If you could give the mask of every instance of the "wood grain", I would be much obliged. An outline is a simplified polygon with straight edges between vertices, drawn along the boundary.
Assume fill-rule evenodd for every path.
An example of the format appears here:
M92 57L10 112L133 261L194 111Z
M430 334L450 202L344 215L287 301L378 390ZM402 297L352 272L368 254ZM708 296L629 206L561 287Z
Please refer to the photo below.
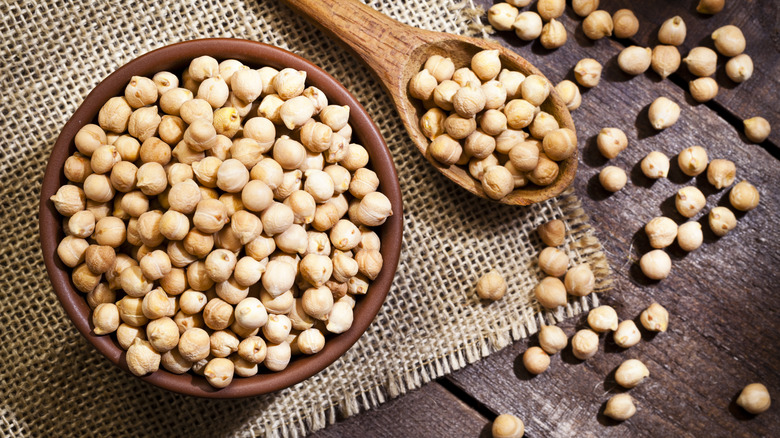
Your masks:
M771 436L780 420L777 409L750 419L733 402L743 385L759 380L776 392L780 385L780 346L774 340L780 332L780 297L773 293L780 279L776 271L780 263L777 240L780 230L773 214L780 206L780 200L773 190L780 184L780 164L759 146L744 143L736 129L705 105L690 106L685 91L669 81L659 82L648 76L626 77L614 63L621 44L605 39L585 48L571 42L547 58L547 51L533 44L521 45L511 34L504 41L536 64L548 58L546 74L559 80L570 75L570 67L581 57L594 57L606 66L601 84L583 95L583 106L572 114L585 142L581 170L574 184L584 203L615 272L615 290L602 299L616 308L621 318L634 318L654 299L668 308L671 315L670 332L646 337L643 342L624 353L610 340L602 342L600 355L582 364L568 352L553 358L549 372L533 378L523 369L520 354L536 340L524 341L452 375L450 380L496 413L518 408L524 416L529 436ZM654 148L674 157L684 146L704 144L711 158L727 158L737 163L738 179L746 178L760 188L762 205L747 214L738 214L739 226L727 236L717 239L702 218L706 244L688 255L674 245L669 251L674 262L671 276L662 282L651 282L642 275L634 261L651 248L641 228L654 216L666 215L680 222L684 219L674 209L673 197L677 189L694 184L708 196L708 206L700 216L716 205L727 205L727 190L717 191L703 177L685 177L673 162L670 178L653 182L642 175L637 163ZM643 360L651 371L651 379L631 392L640 406L636 416L622 425L602 416L603 403L616 391L613 370L628 357ZM627 131L630 147L609 164L625 168L630 175L627 188L611 195L599 186L596 173L608 162L596 151L595 136L603 126L614 126ZM680 103L683 110L678 124L662 132L653 131L647 120L647 104L662 94ZM564 326L569 335L583 325L582 318ZM564 16L564 25L577 36L577 22Z
M315 438L333 438L349 436L360 437L457 437L461 436L476 437L490 437L488 420L466 405L437 383L433 382L421 388L391 401L368 413L346 419L312 435Z

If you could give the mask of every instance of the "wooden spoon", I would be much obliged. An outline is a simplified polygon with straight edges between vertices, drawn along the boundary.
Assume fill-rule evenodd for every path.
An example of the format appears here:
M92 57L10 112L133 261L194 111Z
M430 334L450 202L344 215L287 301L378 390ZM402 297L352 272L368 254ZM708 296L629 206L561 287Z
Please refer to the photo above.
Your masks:
M425 111L421 102L411 97L408 92L408 84L413 75L420 71L426 60L434 54L452 58L456 68L469 66L471 58L478 52L487 49L498 49L503 67L528 75L532 74L543 75L540 71L522 57L495 42L445 33L423 30L402 24L355 0L283 0L295 11L313 21L328 34L344 43L356 53L376 75L391 96L407 130L418 149L423 153L430 163L448 178L475 195L487 198L480 182L472 177L464 167L441 165L427 153L429 142L419 128L419 120ZM578 162L577 153L560 163L560 171L557 178L551 185L543 187L531 185L517 189L498 201L505 204L526 205L543 201L560 194L574 179ZM561 127L575 129L569 111L554 89L549 98L542 104L542 109L555 117Z

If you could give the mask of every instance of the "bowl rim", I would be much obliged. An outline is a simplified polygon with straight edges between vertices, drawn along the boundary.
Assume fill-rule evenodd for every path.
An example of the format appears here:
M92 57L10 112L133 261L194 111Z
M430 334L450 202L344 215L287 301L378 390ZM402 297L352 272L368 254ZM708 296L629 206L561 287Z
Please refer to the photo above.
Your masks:
M204 378L189 372L179 375L168 372L161 366L159 371L138 378L153 385L178 393L208 398L241 398L269 393L297 384L323 370L340 357L359 339L377 315L391 287L400 256L403 226L402 196L392 156L378 128L359 101L338 81L314 63L286 50L260 42L229 38L211 38L185 41L161 47L129 61L101 81L87 96L62 129L52 149L42 182L39 211L39 233L42 252L48 275L57 296L71 321L86 339L115 365L131 374L124 359L125 353L112 336L98 336L92 330L91 311L83 295L73 288L70 278L70 269L56 257L57 247L63 236L61 217L49 199L66 180L62 170L65 160L76 150L73 139L81 127L96 120L99 110L107 99L122 94L132 75L150 76L162 70L179 70L196 56L209 55L219 60L233 58L254 66L290 67L307 72L307 84L320 88L332 103L349 106L353 133L368 151L372 166L377 173L382 191L390 200L394 213L379 229L382 241L383 268L367 293L356 301L353 326L346 332L329 337L323 350L314 355L294 357L284 371L236 379L225 389L212 388Z

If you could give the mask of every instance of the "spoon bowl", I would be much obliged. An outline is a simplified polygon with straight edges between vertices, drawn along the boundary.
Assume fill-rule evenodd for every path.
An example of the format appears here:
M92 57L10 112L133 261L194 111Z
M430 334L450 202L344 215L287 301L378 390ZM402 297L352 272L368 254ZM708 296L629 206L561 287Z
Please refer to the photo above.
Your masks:
M455 165L443 165L428 154L429 139L420 131L419 120L426 110L422 103L411 96L408 91L409 80L419 71L430 56L439 55L451 58L456 68L469 67L472 56L483 50L499 50L502 67L529 75L533 74L544 76L537 68L516 53L497 43L481 39L419 29L400 23L355 0L283 0L294 10L313 21L328 34L343 43L357 54L376 75L391 97L406 128L416 147L436 169L461 187L478 196L489 199L482 188L481 183L470 175L465 168ZM498 201L505 204L526 205L544 201L560 194L571 184L575 176L578 162L578 152L558 163L560 168L559 175L551 185L541 187L531 184L517 189ZM570 114L565 104L553 88L547 100L542 104L541 109L555 117L560 126L576 131Z

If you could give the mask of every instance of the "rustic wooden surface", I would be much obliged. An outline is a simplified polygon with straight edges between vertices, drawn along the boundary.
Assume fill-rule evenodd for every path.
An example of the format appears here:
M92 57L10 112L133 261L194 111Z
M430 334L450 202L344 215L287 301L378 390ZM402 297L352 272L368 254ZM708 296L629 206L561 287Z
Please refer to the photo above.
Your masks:
M444 379L399 398L378 409L342 421L314 436L489 436L489 421L502 412L512 412L525 420L527 437L602 436L689 436L693 437L776 436L780 430L780 342L780 296L776 294L780 264L780 226L775 216L780 211L778 146L780 142L780 106L777 102L780 65L777 3L773 1L729 2L725 10L712 18L695 13L696 1L662 2L602 1L602 7L611 12L627 6L635 10L640 20L640 32L630 41L605 39L591 43L582 33L580 21L569 8L562 20L570 35L566 46L550 53L537 42L522 42L510 32L493 36L544 70L551 80L573 79L571 69L580 58L593 57L606 66L600 86L583 93L583 106L573 114L582 147L581 166L574 184L614 269L615 288L601 299L616 308L621 319L634 319L654 300L670 310L670 331L653 336L645 332L641 344L624 351L603 335L599 355L585 362L576 360L569 349L553 357L549 371L534 377L525 372L520 355L537 341L534 337L517 343ZM633 78L623 73L616 66L616 56L627 44L653 45L659 24L673 15L681 15L687 23L689 36L680 53L698 45L712 46L709 34L722 24L735 23L743 29L757 70L752 79L738 86L728 81L720 66L716 78L723 89L713 103L695 104L686 90L690 76L685 70L664 81L651 72ZM761 205L751 212L737 214L738 228L719 239L707 228L706 213L715 205L728 205L728 190L715 191L704 175L694 178L684 176L674 162L668 179L653 181L643 177L637 163L651 150L659 150L672 157L685 147L697 144L705 146L711 158L726 158L736 162L738 180L746 179L760 188ZM707 197L707 207L695 219L703 224L705 244L688 255L674 244L669 251L673 261L672 275L662 282L648 281L635 263L650 247L642 228L652 217L666 215L681 223L684 219L674 210L674 193L687 185L696 185ZM638 413L628 421L619 424L603 416L604 403L613 394L625 391L614 383L614 370L624 359L639 358L649 367L651 377L629 393L637 400ZM770 410L760 416L748 415L734 403L743 385L762 381L776 400ZM677 124L662 132L653 131L647 120L647 106L662 94L682 104L682 114ZM629 137L629 148L609 163L597 152L594 136L605 126L622 128ZM746 144L740 120L760 114L772 123L775 130L763 145ZM620 166L629 173L629 183L623 191L611 195L598 185L597 172L607 164ZM585 325L583 317L561 324L568 335ZM480 5L489 6L492 0L479 0Z

